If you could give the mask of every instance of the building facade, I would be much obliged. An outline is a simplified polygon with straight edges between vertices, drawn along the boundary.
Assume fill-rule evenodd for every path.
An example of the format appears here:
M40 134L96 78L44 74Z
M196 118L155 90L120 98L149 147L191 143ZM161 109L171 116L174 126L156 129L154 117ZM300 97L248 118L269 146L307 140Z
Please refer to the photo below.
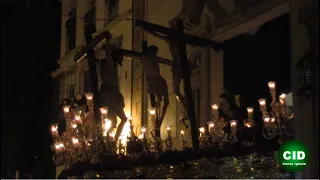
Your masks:
M172 60L168 45L163 41L146 33L133 25L134 20L139 19L163 26L168 27L170 22L178 18L183 18L186 33L195 35L222 42L241 34L254 33L261 25L282 15L290 12L292 17L296 16L297 8L296 1L278 0L267 1L263 0L252 1L234 0L213 0L209 1L189 0L136 0L132 1L128 0L62 0L61 58L58 62L60 66L51 76L59 79L60 92L59 99L70 97L77 93L84 93L88 91L88 72L87 61L83 60L78 64L73 61L73 56L85 45L84 36L84 22L83 17L94 7L97 33L109 30L114 37L123 36L122 48L142 52L141 41L147 41L149 45L155 45L159 47L158 56ZM192 84L196 110L196 118L199 126L204 126L211 116L211 104L218 103L219 96L223 91L224 83L223 51L219 52L206 48L195 47L187 45L188 57L192 65ZM123 65L118 72L119 88L125 99L125 112L134 119L135 131L139 133L141 126L147 126L151 128L148 115L149 101L147 90L146 76L140 64L134 60L125 59ZM161 64L161 74L167 80L170 98L170 102L161 132L165 135L164 126L171 125L174 143L178 148L179 144L179 133L183 126L179 123L181 109L172 91L172 76L170 67ZM292 35L291 39L297 40L298 34L296 26L297 22L293 18L291 23ZM296 53L304 50L300 42L295 44L293 51L294 57L298 57ZM293 83L293 92L294 106L296 101L295 84ZM66 23L69 19L74 27L66 29ZM309 109L318 105L308 104ZM297 113L296 122L302 114ZM292 81L296 81L297 76L294 74ZM296 112L301 112L298 107L294 107ZM320 117L316 113L313 118ZM72 31L75 35L69 35Z

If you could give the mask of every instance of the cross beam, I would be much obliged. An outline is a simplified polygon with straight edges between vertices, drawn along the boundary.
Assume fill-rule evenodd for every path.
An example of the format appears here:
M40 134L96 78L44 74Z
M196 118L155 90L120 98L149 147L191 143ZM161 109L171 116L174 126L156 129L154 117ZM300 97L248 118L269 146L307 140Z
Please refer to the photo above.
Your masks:
M144 21L140 20L136 20L135 23L136 26L140 27L146 31L158 32L159 33L166 35L170 38L174 39L179 40L183 39L186 44L195 45L201 47L206 47L211 48L218 52L222 49L223 49L223 43L216 42L208 39L195 36L185 33L181 33L175 29L167 28L159 25Z
M184 33L184 28L183 21L179 18L176 22L176 29L171 29L161 26L143 21L139 20L136 20L136 26L142 27L145 31L161 33L168 36L168 39L175 41L177 43L181 62L182 76L183 75L184 92L185 92L188 105L187 108L188 115L190 119L193 149L196 150L199 148L199 141L198 136L199 134L196 122L195 113L195 105L193 97L191 82L191 76L192 76L190 67L189 62L187 57L186 44L190 44L205 47L209 47L217 51L221 50L223 48L223 44L206 39L190 35Z
M106 31L100 34L89 42L80 52L76 53L75 57L74 55L74 60L77 62L79 62L86 56L88 51L91 49L92 49L101 43L105 40L110 40L112 36L111 35L109 31Z
M79 52L74 56L74 61L79 62L85 57L87 56L87 52L88 52L101 43L106 40L112 39L111 38L111 36L109 32L107 31L99 35L90 41L91 42L87 45ZM131 54L131 55L136 57L143 56L145 52L145 51L142 53L132 51L124 49L118 49L121 55L122 54ZM172 64L172 60L167 59L156 56L154 60L155 60L159 63L171 66ZM109 44L110 46L112 45L110 44ZM137 58L138 60L140 59L138 58Z

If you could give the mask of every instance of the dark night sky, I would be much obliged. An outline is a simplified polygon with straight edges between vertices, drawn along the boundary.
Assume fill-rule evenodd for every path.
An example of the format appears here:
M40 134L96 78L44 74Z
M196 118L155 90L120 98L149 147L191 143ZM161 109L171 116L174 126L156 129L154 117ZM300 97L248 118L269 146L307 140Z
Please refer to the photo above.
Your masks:
M49 73L54 70L56 66L56 61L59 57L60 52L60 34L61 26L59 14L60 14L60 6L58 0L54 1L32 1L27 7L25 1L20 1L2 3L1 32L1 49L2 53L1 64L1 107L2 111L1 116L1 154L2 164L6 162L6 168L26 166L20 162L26 162L31 169L36 155L42 164L49 158L50 151L48 146L51 142L49 127L51 119L51 98L52 80ZM46 14L54 14L59 16L49 16Z
M49 7L45 7L45 1L40 1L44 4L30 4L29 8L22 3L7 3L2 6L2 38L1 82L2 87L1 92L1 152L2 162L16 167L21 161L34 162L34 156L38 156L45 162L48 158L51 159L48 146L51 142L49 128L49 124L51 120L51 113L52 79L49 74L56 68L56 61L59 57L60 52L60 33L61 25L59 16L48 16L43 14L60 14L60 6L57 0L52 0ZM268 88L266 83L270 80L276 80L282 89L287 89L289 85L289 17L286 15L266 24L259 29L255 36L250 37L245 35L239 36L227 42L228 48L225 52L225 85L228 90L242 94L248 101L243 103L251 105L257 102L257 97L268 94Z
M241 95L241 103L246 106L253 106L258 104L258 98L265 97L269 98L269 90L267 84L268 81L276 81L279 93L284 91L287 92L290 88L290 67L289 24L289 15L286 14L266 23L259 28L255 35L241 35L227 41L227 48L224 53L225 61L224 60L225 72L225 88L230 91Z

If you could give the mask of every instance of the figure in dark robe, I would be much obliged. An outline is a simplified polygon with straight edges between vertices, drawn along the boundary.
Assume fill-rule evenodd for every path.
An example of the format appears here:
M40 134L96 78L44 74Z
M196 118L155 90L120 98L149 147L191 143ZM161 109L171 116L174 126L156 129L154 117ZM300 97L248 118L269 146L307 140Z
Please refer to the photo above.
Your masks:
M77 108L75 110L81 111L82 116L85 112L89 111L88 110L87 103L87 101L83 94L78 93L75 98L75 100L73 106Z
M58 123L58 134L61 136L66 130L66 120L64 114L64 106L66 105L70 105L70 100L68 99L63 99L61 103L60 104L59 120Z
M238 138L241 137L241 133L243 128L243 122L246 117L246 113L245 110L237 105L236 102L234 95L226 91L222 94L220 96L219 116L219 118L223 118L225 120L226 124L226 125L224 128L225 133L230 133L231 131L230 121L235 120L237 120L237 134ZM241 138L237 140L240 140L237 142L241 142Z

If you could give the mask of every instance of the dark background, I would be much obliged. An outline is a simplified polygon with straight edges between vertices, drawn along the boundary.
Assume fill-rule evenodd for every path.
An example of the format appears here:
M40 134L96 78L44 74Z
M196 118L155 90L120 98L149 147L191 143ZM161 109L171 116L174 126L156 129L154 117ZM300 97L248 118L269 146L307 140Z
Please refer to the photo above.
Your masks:
M60 3L56 0L38 1L18 1L3 1L1 9L2 14L1 23L1 97L1 160L2 176L6 173L11 175L17 169L24 171L35 171L39 173L38 177L54 178L54 170L50 147L52 141L49 128L52 118L52 81L50 74L57 66L56 62L60 55L61 13ZM271 80L276 81L280 91L288 91L290 86L289 39L289 18L288 14L263 25L254 35L240 35L226 42L228 47L224 52L225 88L232 92L241 95L241 103L245 106L257 106L259 97L269 97L267 82Z
M59 57L60 51L60 39L61 23L59 15L60 13L60 5L58 0L36 1L17 1L2 1L1 11L2 15L1 20L1 109L1 173L2 177L6 173L11 175L17 169L24 171L34 171L36 165L39 176L43 173L44 177L52 177L51 154L49 147L52 141L49 130L51 117L51 100L52 79L50 74L56 67L56 62Z
M254 35L244 34L226 41L227 47L224 52L224 83L227 90L236 94L240 94L241 104L246 107L251 106L258 106L258 99L265 97L270 99L269 89L267 83L270 81L276 81L276 86L278 93L286 93L290 92L290 43L289 39L290 35L289 26L289 14L286 14L266 23L259 28Z

